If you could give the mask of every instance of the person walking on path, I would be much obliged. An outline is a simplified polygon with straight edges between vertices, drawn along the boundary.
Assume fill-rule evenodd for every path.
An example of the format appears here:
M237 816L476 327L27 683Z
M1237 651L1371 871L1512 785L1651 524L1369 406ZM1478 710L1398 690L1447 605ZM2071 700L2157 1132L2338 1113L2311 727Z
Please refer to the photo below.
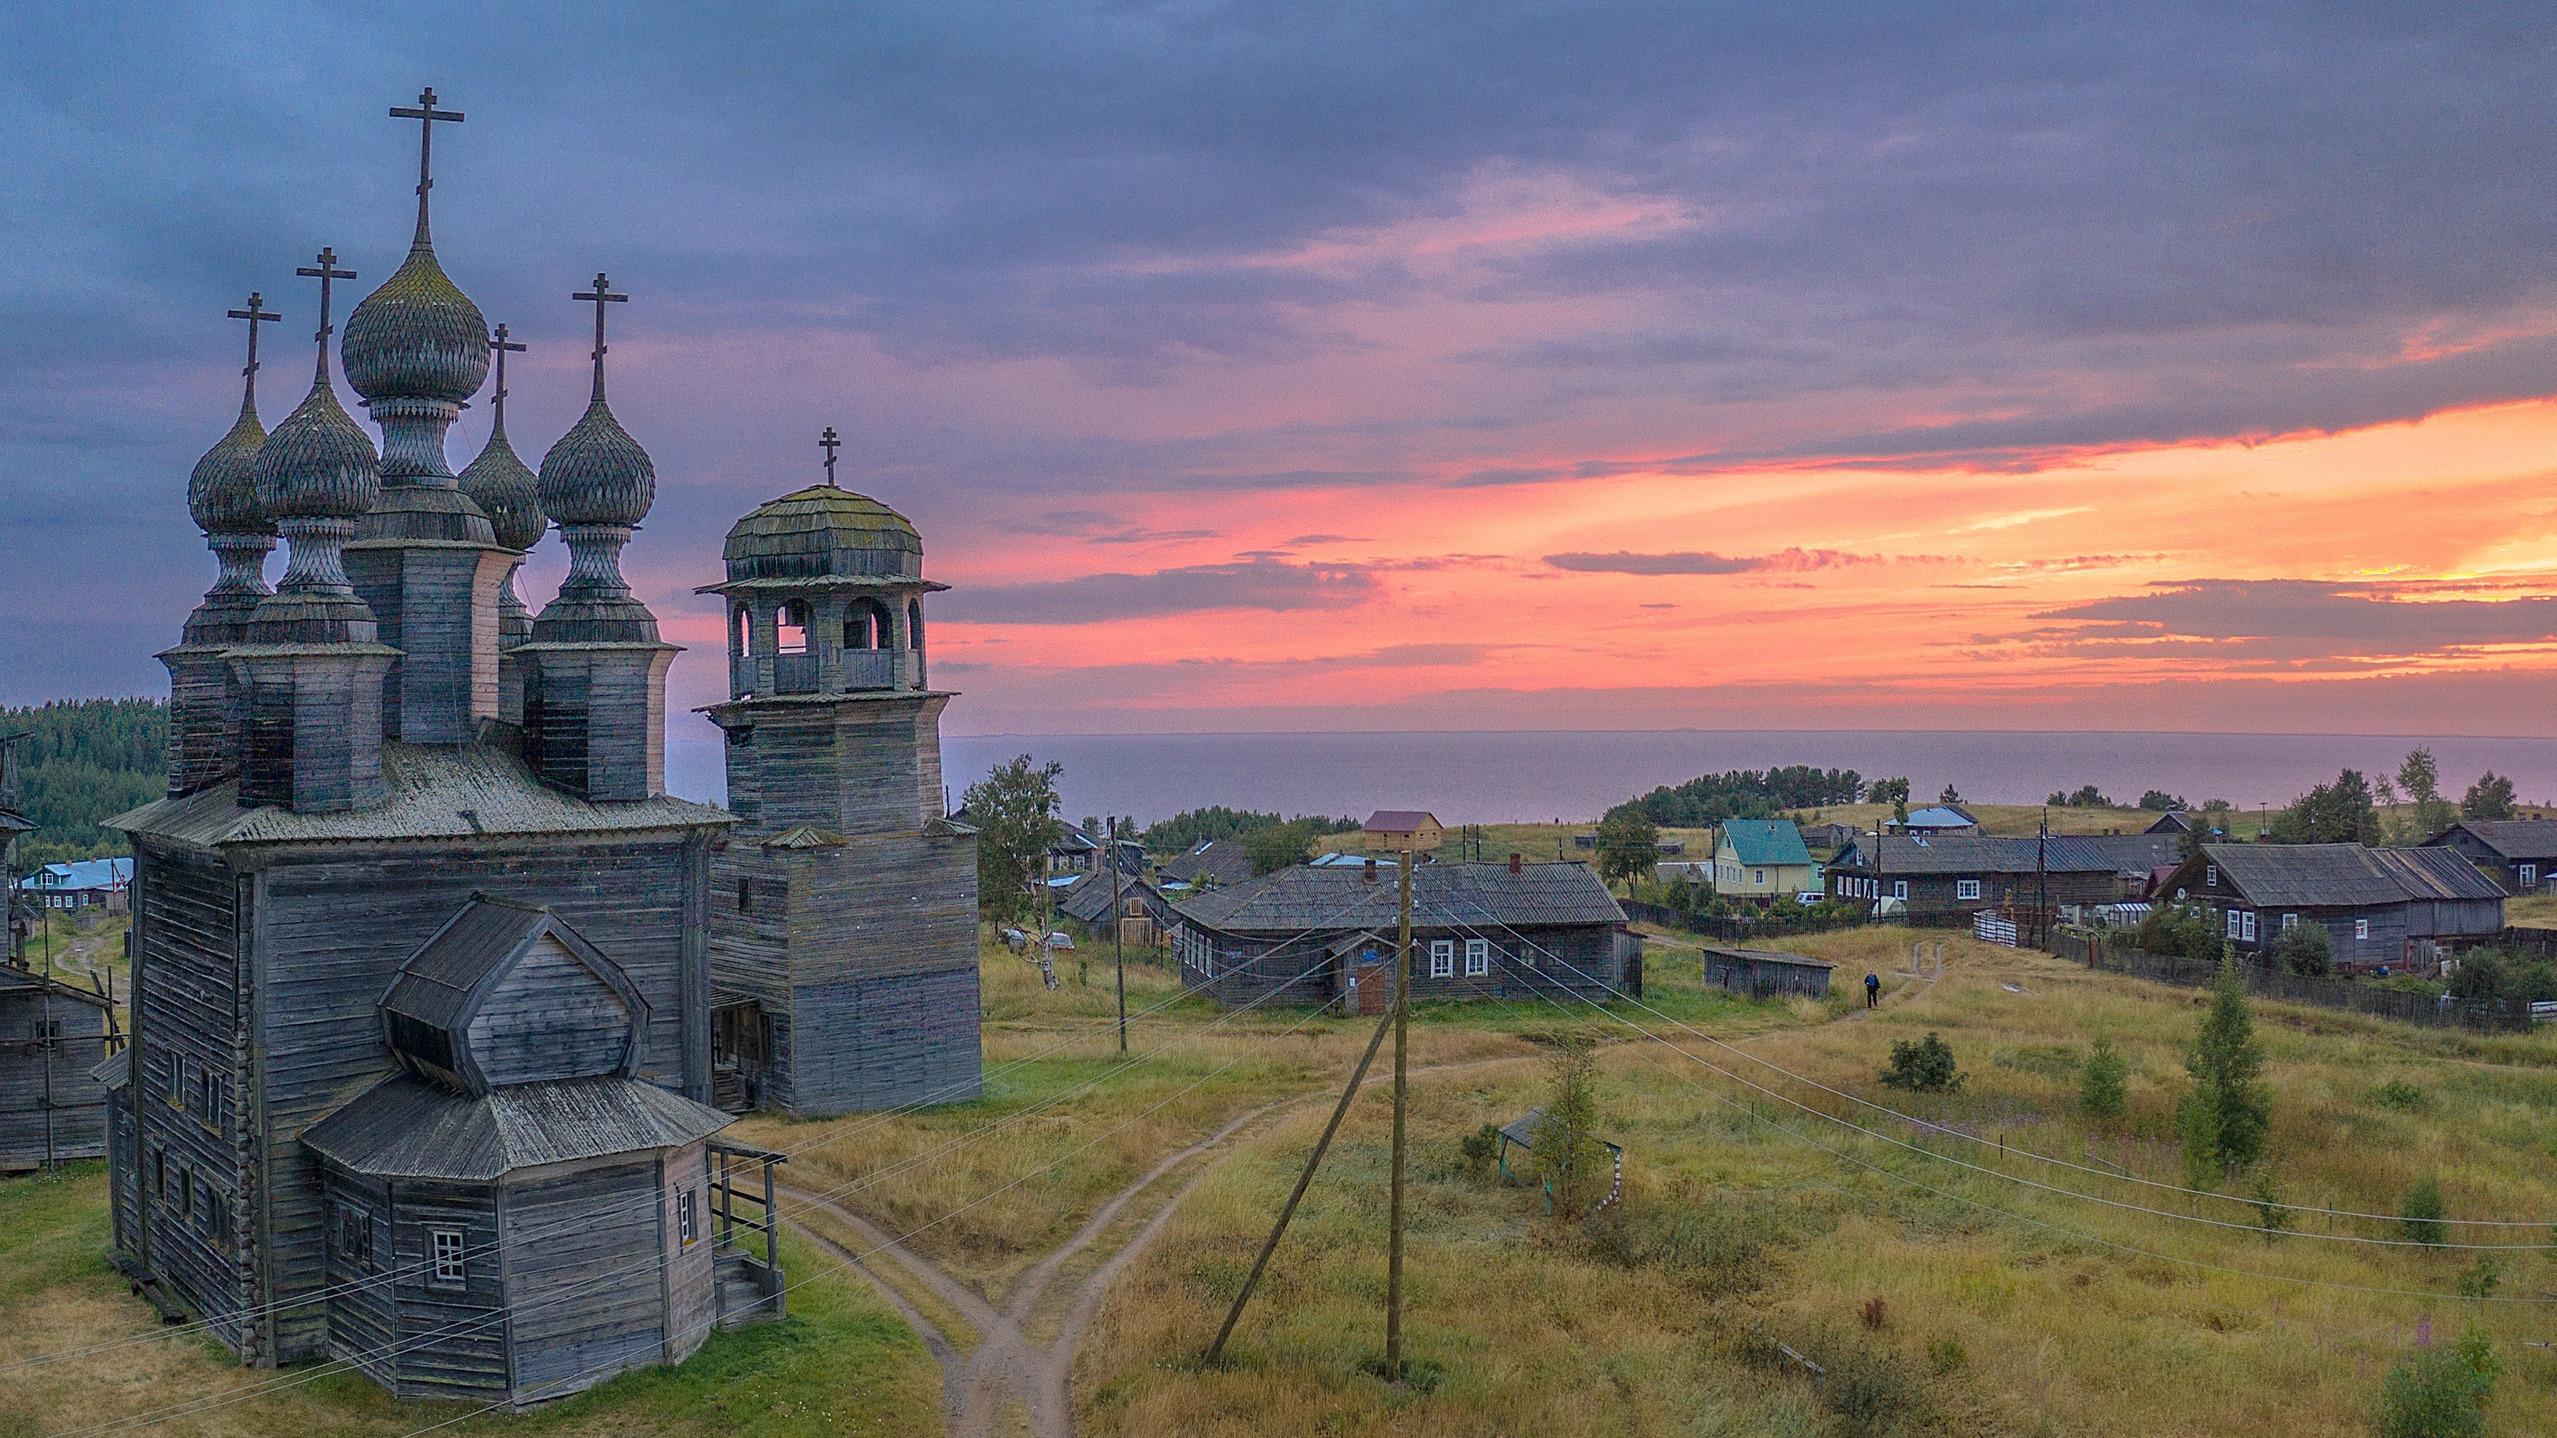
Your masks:
M1868 1010L1877 1008L1880 985L1878 974L1869 971L1864 980L1866 1007Z

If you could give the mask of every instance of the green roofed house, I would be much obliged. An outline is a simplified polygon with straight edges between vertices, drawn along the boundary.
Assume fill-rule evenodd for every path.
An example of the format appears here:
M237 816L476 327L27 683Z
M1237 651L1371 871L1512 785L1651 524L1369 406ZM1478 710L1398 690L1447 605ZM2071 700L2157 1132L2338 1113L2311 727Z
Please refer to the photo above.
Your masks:
M1817 888L1815 865L1797 825L1789 819L1759 820L1732 819L1722 825L1717 838L1713 870L1713 887L1719 895L1768 901Z

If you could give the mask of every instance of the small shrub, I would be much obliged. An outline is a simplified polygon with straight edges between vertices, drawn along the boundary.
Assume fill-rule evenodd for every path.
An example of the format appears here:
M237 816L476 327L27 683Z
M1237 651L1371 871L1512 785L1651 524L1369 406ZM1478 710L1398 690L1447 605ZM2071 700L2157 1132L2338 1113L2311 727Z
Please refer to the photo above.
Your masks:
M1736 1294L1754 1289L1770 1275L1769 1251L1793 1242L1796 1234L1766 1204L1726 1198L1682 1188L1660 1201L1620 1204L1601 1214L1588 1231L1593 1256L1623 1267L1656 1269L1682 1279L1708 1295Z
M1464 1136L1459 1143L1460 1166L1465 1172L1478 1179L1486 1178L1493 1172L1497 1163L1500 1138L1497 1126L1486 1122L1475 1131Z
M1903 1429L1924 1412L1927 1402L1923 1383L1899 1356L1880 1344L1858 1341L1837 1344L1823 1356L1827 1374L1819 1389L1821 1401L1836 1415L1843 1432L1855 1435L1878 1435Z
M2323 922L2302 922L2284 931L2276 939L2271 949L2271 958L2292 973L2305 976L2325 976L2332 968L2332 938Z
M2501 1368L2485 1335L2473 1331L2451 1345L2422 1350L2397 1364L2385 1378L2372 1425L2375 1438L2480 1438L2485 1432L2484 1414Z
M2126 1110L2128 1063L2107 1038L2099 1038L2081 1069L2079 1098L2081 1108L2088 1116L2103 1120L2119 1119Z
M1948 1376L1966 1367L1968 1362L1967 1347L1957 1338L1948 1335L1938 1337L1929 1343L1927 1352L1930 1369L1938 1376Z
M2457 1282L2457 1290L2463 1298L2484 1299L2492 1296L2500 1286L2503 1268L2492 1254L2481 1254L2473 1265L2462 1272Z
M2384 1107L2405 1111L2419 1111L2429 1108L2429 1097L2420 1087L2404 1079L2393 1079L2377 1087L2372 1094L2373 1101Z
M2447 1242L2448 1226L2444 1217L2443 1196L2437 1180L2428 1175L2414 1183L2401 1206L2401 1236L2414 1243L2437 1245Z
M1888 1320L1887 1302L1879 1295L1867 1298L1860 1311L1860 1321L1867 1330L1877 1331L1885 1327Z
M1935 1032L1930 1030L1920 1042L1896 1041L1892 1044L1889 1063L1881 1073L1880 1080L1886 1086L1921 1092L1951 1092L1961 1088L1964 1077L1959 1071L1952 1047Z
M2258 1173L2252 1195L2258 1215L2258 1227L2268 1243L2279 1237L2290 1225L2290 1211L2282 1205L2276 1188L2269 1174Z

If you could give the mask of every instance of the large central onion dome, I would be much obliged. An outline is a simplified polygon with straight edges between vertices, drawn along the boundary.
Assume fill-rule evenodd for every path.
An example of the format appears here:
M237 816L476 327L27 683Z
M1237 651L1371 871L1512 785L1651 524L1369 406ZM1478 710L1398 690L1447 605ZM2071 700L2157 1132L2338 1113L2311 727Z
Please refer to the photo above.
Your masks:
M369 438L345 410L323 377L305 398L268 436L257 451L255 493L258 506L273 521L306 518L355 520L363 516L377 501L380 489L378 458Z
M480 310L446 275L422 232L398 271L354 308L346 323L341 356L348 381L365 400L420 399L459 405L478 392L490 368L486 323Z
M258 456L268 436L251 402L245 401L232 428L200 458L190 475L187 492L189 510L197 526L208 535L273 536L274 523L260 505L257 490Z
M511 550L526 551L539 542L547 525L535 474L513 451L506 435L501 409L482 452L457 476L460 489L488 516L497 543Z
M550 519L562 525L637 526L652 507L655 478L651 458L617 421L599 391L596 395L581 419L548 450L541 463L538 479L539 504Z

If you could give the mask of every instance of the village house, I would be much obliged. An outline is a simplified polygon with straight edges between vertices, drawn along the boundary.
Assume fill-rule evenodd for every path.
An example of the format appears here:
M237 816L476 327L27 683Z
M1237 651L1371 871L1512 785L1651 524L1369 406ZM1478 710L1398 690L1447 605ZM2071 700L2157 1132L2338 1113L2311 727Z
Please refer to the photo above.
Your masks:
M1445 829L1432 814L1425 811L1379 810L1371 814L1362 826L1367 848L1376 852L1427 853L1436 849L1445 840Z
M2121 858L2102 848L2071 837L2004 837L1973 834L1890 834L1863 837L1834 856L1823 870L1826 893L1833 900L1894 901L1907 913L1916 916L1973 913L1986 909L2029 909L2044 900L2055 910L2065 905L2110 903L2122 896Z
M1163 862L1156 867L1157 876L1166 886L1193 889L1224 888L1252 878L1256 868L1249 853L1239 841L1229 839L1201 840L1183 854Z
M1614 898L1592 870L1575 863L1526 863L1514 856L1509 862L1420 864L1413 870L1413 995L1416 1000L1535 997L1600 1000L1611 990L1641 993L1641 944ZM1185 983L1228 1005L1266 999L1279 1004L1341 1003L1355 991L1359 1008L1379 1007L1390 994L1397 930L1398 874L1382 865L1361 868L1298 866L1182 900L1175 905L1174 945Z
M32 907L60 911L101 908L110 913L126 912L134 862L127 856L44 864L19 880L20 894Z
M2332 963L2341 972L2418 966L2501 935L2505 892L2453 848L2379 849L2343 843L2308 845L2210 844L2178 866L2162 892L2169 901L2199 904L2212 912L2228 943L2247 955L2264 952L2287 930L2307 922L2324 925L2331 941Z
M2457 851L2513 895L2533 894L2557 878L2557 819L2522 820L2461 820L2427 841L2429 847L2446 847Z
M1817 888L1817 869L1796 825L1789 819L1760 820L1732 819L1719 826L1711 869L1713 890L1723 896L1769 902Z
M1938 804L1911 809L1905 818L1893 818L1884 822L1884 828L1890 833L1918 835L1950 835L1977 834L1981 832L1981 823L1970 811L1958 804Z

